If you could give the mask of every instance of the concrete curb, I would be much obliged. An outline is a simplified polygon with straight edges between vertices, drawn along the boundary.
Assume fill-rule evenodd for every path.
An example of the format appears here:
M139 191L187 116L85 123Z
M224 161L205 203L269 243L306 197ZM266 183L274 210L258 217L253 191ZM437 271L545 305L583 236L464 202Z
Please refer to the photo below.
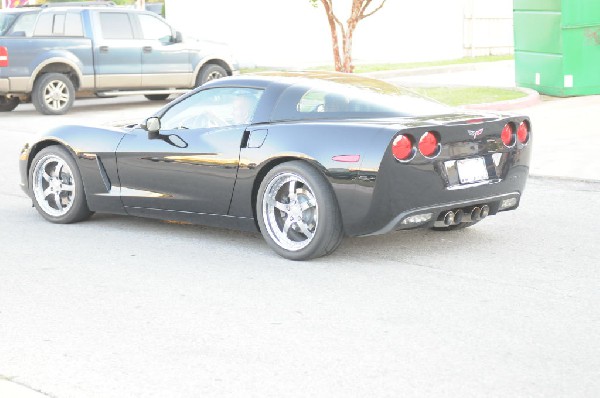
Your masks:
M0 397L13 398L48 398L49 396L40 392L36 391L17 383L11 381L6 379L0 379Z

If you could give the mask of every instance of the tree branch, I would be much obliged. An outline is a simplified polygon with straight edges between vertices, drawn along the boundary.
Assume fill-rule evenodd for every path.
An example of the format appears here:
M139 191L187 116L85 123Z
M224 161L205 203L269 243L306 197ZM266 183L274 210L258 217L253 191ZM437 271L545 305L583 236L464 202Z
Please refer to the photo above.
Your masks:
M366 9L370 3L371 1L372 0L367 0L366 4L363 8L360 15L359 20L366 18L372 15L381 9L384 5L386 1L387 0L382 0L381 4L374 10L372 12L365 14Z

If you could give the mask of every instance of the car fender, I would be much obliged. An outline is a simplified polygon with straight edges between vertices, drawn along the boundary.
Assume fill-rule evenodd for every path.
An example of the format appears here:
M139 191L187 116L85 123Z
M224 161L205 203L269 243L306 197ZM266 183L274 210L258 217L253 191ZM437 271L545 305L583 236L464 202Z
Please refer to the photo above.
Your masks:
M72 155L76 162L82 177L89 208L93 211L104 211L121 213L122 206L118 192L119 184L115 151L118 145L127 132L120 129L116 129L70 125L55 128L40 136L35 140L25 145L20 158L21 185L27 193L29 185L29 172L33 159L40 150L52 145L60 145L66 148Z

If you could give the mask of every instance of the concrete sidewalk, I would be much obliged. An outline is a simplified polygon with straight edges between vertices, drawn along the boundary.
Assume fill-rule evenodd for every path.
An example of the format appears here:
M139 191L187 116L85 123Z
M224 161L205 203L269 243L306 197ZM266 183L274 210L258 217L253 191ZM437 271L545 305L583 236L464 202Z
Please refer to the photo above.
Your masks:
M600 180L600 158L597 154L597 150L600 146L600 132L597 126L597 114L600 110L600 95L564 98L541 96L533 102L531 97L515 101L507 112L502 103L485 104L484 110L523 114L531 117L533 132L533 155L531 167L531 176L544 177L556 177L583 180ZM478 63L411 70L376 72L367 75L405 86L474 86L515 87L514 61L498 61L500 62Z

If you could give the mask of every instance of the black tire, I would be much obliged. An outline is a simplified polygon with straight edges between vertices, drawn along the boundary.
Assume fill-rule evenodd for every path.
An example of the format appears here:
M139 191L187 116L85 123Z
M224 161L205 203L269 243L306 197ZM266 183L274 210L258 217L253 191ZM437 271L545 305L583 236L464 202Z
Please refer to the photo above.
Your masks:
M330 254L338 247L343 237L343 230L341 216L334 192L325 177L315 168L303 161L290 161L277 166L268 172L262 181L257 196L256 205L257 219L262 235L269 246L282 257L292 260L307 260Z
M12 97L0 96L0 112L8 112L13 110L18 106L20 102L19 98L15 97Z
M431 229L435 231L445 232L446 231L452 231L461 230L472 226L478 223L481 220L477 220L479 221L465 222L449 226L447 227L432 227Z
M200 86L208 81L217 79L222 78L228 76L227 71L222 67L218 65L214 64L205 64L201 69L197 77L196 82L196 87Z
M145 96L148 100L155 101L162 101L166 100L169 96L171 94L153 94L151 95L150 94Z
M35 107L38 112L47 115L61 115L66 113L72 106L76 95L74 85L67 75L59 73L48 73L42 75L37 78L33 86L32 97L32 101Z
M63 224L78 222L87 219L93 214L88 207L81 175L74 159L68 151L62 146L55 145L43 149L33 159L29 173L29 187L34 205L39 213L47 220L54 223Z

